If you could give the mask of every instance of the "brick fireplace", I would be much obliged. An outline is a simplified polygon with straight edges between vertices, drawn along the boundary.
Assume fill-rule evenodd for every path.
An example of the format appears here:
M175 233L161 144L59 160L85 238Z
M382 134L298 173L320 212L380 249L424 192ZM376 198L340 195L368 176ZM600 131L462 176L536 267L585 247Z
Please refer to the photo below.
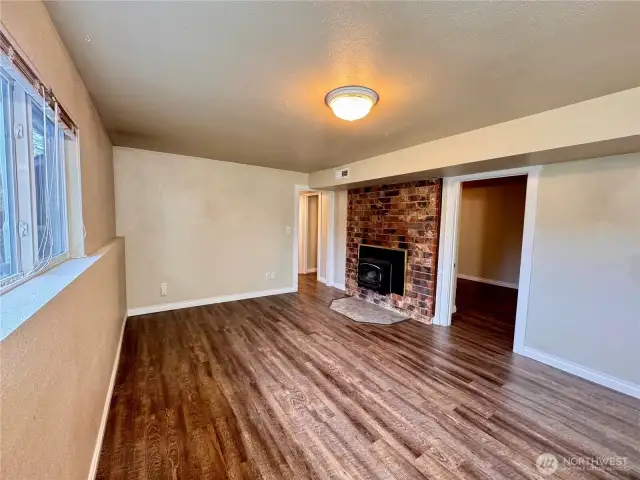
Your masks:
M402 313L425 323L430 323L434 314L436 271L442 183L440 179L436 179L353 189L348 191L346 289L347 293ZM358 248L360 244L407 249L407 265L405 295L392 294L383 295L357 285Z

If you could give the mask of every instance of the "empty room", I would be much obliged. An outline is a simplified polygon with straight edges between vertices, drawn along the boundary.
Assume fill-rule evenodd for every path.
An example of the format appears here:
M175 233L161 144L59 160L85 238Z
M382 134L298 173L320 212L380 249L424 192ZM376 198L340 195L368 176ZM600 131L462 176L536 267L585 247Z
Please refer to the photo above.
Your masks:
M640 2L595 2L142 1L0 0L0 478L8 480L237 479L640 479Z

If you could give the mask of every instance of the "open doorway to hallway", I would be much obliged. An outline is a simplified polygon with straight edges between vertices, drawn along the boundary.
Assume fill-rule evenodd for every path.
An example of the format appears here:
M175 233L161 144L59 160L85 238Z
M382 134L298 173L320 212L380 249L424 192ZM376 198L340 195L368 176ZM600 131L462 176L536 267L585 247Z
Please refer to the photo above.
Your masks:
M345 286L347 199L347 190L339 192L314 190L305 185L296 185L294 191L294 215L295 223L294 227L293 258L294 286L297 291L298 284L298 276L302 274L310 276L315 276L318 282L344 290ZM308 246L312 249L310 253Z
M473 328L499 335L512 344L514 335L518 295L518 287L521 258L527 182L526 175L462 182L460 199L454 309L452 320L453 325L463 323Z
M298 240L298 273L319 275L318 266L321 262L322 246L322 220L321 193L313 191L304 191L300 193L299 204L299 226L300 232Z

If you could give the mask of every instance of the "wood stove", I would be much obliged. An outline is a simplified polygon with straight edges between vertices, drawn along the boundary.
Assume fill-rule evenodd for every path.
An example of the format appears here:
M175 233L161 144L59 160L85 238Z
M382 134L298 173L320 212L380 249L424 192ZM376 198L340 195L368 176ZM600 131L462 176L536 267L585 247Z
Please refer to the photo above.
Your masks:
M358 285L378 292L382 294L388 294L391 290L391 270L392 266L390 262L373 258L359 258L358 265Z
M391 293L396 293L400 295L405 295L406 257L406 250L366 245L359 245L359 253L357 275L358 286L372 290L384 295Z

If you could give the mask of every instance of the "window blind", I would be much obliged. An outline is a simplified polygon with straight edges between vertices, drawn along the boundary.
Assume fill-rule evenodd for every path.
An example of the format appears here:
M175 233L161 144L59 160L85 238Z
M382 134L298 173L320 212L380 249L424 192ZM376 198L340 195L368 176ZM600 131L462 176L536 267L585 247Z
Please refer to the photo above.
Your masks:
M62 125L73 134L77 134L77 126L74 122L71 117L55 96L54 92L43 83L34 70L26 60L21 57L5 33L0 30L0 53L4 58L5 62L9 63L12 67L16 69L38 94L40 94L51 109L56 110L56 104L59 115L59 120Z

